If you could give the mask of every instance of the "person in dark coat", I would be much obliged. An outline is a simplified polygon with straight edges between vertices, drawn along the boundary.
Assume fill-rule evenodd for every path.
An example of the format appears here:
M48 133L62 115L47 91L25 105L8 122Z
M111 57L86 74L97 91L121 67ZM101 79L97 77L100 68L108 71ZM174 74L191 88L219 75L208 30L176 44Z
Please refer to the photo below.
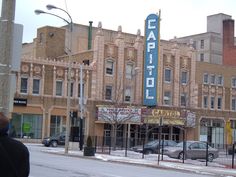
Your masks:
M4 114L0 112L0 176L3 177L27 177L29 176L30 168L29 156L29 152L26 146L22 143L14 139L9 137L7 133L9 125L9 120Z

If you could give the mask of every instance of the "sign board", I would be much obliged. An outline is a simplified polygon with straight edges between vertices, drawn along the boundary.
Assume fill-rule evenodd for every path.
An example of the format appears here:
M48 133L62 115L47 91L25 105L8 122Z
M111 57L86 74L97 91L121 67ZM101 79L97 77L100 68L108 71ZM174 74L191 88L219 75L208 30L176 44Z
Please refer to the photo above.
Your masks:
M21 59L22 45L23 29L23 25L21 24L14 24L13 36L12 45L12 49L13 53L12 51L11 67L11 71L19 72L20 70Z
M185 118L181 117L181 115L180 111L173 110L155 109L148 109L144 108L143 110L142 108L142 122L148 124L157 124L159 125L161 121L162 126L163 125L177 125L184 126L185 124Z
M189 127L195 127L196 125L196 114L193 112L188 111L187 113L186 120L186 126Z
M143 105L149 106L153 106L157 105L157 88L158 68L158 64L159 36L159 17L155 14L151 14L146 18L145 25L145 51L144 72L144 94L143 92L144 97L143 101Z
M17 106L27 106L27 99L21 98L14 98L14 105Z
M141 108L122 108L104 107L98 107L98 121L109 122L129 123L140 123L141 121Z

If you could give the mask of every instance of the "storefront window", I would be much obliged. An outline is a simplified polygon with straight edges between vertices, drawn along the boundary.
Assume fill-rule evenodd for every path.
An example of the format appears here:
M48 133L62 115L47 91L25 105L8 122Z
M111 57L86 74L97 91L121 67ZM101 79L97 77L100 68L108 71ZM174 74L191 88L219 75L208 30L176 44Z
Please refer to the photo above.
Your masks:
M221 148L225 147L224 146L224 121L220 119L211 119L203 118L200 123L201 127L200 128L200 141L208 141L212 147Z
M65 125L63 123L63 118L64 117L60 116L53 115L52 117L51 115L50 130L50 136L57 134L58 134L65 131Z
M28 114L21 114L13 113L12 116L12 118L10 126L9 135L13 137L20 138L26 138L37 139L41 139L42 135L42 123L43 119L42 115Z
M231 122L232 136L232 141L235 142L236 142L236 120L232 120L229 122Z

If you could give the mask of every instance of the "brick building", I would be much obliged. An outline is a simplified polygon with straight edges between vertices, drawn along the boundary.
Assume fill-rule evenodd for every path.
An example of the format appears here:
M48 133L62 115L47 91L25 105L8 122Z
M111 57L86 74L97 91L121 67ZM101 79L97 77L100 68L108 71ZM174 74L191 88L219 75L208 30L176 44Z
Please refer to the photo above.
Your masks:
M149 139L158 138L160 116L163 118L162 137L166 139L181 140L185 131L188 140L211 140L212 145L220 147L224 144L230 142L228 134L235 135L235 122L236 118L235 111L235 90L236 83L234 66L221 66L221 57L209 58L208 63L199 61L198 55L199 51L194 49L194 43L185 44L175 41L160 41L160 50L158 82L158 107L146 109L147 115L142 116L143 86L144 41L139 30L136 35L124 33L120 26L117 31L103 29L101 23L96 27L92 27L92 21L89 26L74 24L72 50L72 69L71 110L78 113L78 118L71 119L71 126L81 128L79 123L80 119L79 89L81 84L84 88L85 104L85 112L83 118L83 131L85 135L110 137L112 127L110 122L100 117L99 111L107 109L112 105L121 108L128 108L130 112L137 111L137 120L123 122L118 130L116 136L122 138L127 136L134 139L138 139L147 135ZM68 65L67 45L69 32L66 27L58 28L46 26L38 29L37 36L32 43L23 45L21 70L17 75L17 90L15 96L15 103L12 115L12 125L15 129L16 136L40 140L44 137L65 131ZM232 128L229 132L225 128L227 121L231 121ZM80 82L81 63L83 65L83 83ZM215 33L210 33L210 36L218 36L214 39L221 38ZM143 127L145 116L147 125ZM148 133L143 130L153 128Z
M236 66L236 62L235 58L236 54L236 49L234 37L234 20L230 19L228 20L224 20L223 23L223 53L224 63L222 64L227 65Z

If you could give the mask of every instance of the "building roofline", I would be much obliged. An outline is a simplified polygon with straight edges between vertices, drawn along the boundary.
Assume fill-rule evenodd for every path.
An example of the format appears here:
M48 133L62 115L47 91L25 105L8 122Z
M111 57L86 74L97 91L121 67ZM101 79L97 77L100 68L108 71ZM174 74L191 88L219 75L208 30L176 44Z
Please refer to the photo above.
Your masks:
M219 15L225 15L230 16L231 19L232 17L233 16L223 13L218 13L216 14L209 15L206 17L209 17Z

